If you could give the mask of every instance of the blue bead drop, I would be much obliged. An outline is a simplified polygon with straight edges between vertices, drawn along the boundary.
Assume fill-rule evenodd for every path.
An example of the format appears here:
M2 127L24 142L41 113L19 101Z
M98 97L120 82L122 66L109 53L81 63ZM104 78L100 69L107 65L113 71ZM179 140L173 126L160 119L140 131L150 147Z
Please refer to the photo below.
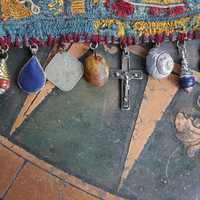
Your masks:
M182 88L184 88L193 87L195 84L195 79L192 75L192 77L187 77L189 78L184 77L179 79L179 83Z
M33 56L23 68L20 73L18 79L18 83L20 88L24 91L28 93L34 93L38 92L44 87L46 79L44 72L40 66L39 62L35 56Z

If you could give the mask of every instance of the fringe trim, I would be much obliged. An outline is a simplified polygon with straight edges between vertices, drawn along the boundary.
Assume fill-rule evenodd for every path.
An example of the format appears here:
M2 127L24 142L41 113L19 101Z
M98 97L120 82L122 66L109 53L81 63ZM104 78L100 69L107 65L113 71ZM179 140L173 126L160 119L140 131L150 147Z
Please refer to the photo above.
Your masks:
M72 36L72 34L62 35L60 40L56 40L58 39L55 37L53 39L51 35L48 36L48 40L46 43L42 43L42 39L41 38L38 40L33 37L29 38L28 40L31 46L35 46L33 45L36 44L39 46L46 46L53 45L55 44L64 42L65 43L76 42L74 43L80 42L81 36L85 36L85 41L82 42L90 42L96 44L117 44L116 37L114 36L112 37L112 41L109 42L108 35L105 36L105 40L102 40L102 36L100 35L92 35L91 40L89 40L89 36L86 34L78 34L74 33ZM200 38L200 37L197 29L192 36L190 31L188 34L179 34L176 40L173 39L173 34L170 34L168 40L166 40L166 32L163 33L163 35L157 34L154 37L153 35L149 36L149 43L156 42L157 44L162 43L165 41L179 41L184 43L184 42L188 40ZM3 48L7 47L4 45L7 44L11 50L12 49L20 48L19 42L18 38L15 38L15 44L11 46L10 39L11 38L3 37L5 38L0 38L0 46ZM137 44L136 41L137 41L135 36L133 39L131 44L131 37L129 36L127 37L120 37L118 44L118 45L123 46L128 46ZM146 36L144 33L141 38L139 38L141 44L148 42L147 40L146 42ZM28 46L27 42L27 38L23 35L23 46L21 47L26 47Z

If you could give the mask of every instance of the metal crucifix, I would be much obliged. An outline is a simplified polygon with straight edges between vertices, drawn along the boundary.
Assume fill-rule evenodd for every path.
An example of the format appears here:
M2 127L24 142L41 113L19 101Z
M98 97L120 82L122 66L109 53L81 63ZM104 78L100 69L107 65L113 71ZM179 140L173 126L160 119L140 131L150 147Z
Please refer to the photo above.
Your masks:
M113 79L121 79L121 109L124 110L130 110L130 88L129 81L133 79L142 79L143 77L143 72L140 70L130 70L130 53L125 47L122 53L121 68L123 69L110 69L110 78Z

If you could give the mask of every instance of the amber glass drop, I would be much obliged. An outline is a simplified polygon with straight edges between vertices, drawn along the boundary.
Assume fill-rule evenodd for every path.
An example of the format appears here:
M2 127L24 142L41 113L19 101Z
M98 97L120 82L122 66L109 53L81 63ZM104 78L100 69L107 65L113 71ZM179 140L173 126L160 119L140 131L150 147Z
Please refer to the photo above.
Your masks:
M89 82L93 85L97 86L101 86L106 83L107 80L109 76L109 68L107 63L101 54L96 53L96 59L95 57L95 53L94 53L90 55L89 55L85 61L85 76L88 82Z

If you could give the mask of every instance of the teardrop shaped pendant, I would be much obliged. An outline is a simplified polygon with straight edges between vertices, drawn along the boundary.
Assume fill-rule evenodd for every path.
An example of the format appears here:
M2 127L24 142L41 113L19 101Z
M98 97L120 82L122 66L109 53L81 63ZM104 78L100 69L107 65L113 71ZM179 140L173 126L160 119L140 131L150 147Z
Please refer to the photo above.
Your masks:
M189 67L188 62L186 58L186 47L185 49L186 43L179 43L179 40L177 43L178 51L179 55L180 53L181 59L181 66L179 76L179 82L180 86L184 89L186 93L190 94L195 84L195 79L192 71Z
M96 52L96 50L98 46L98 44L96 44L93 48L92 44L93 46L92 42L90 45L90 49L94 50L93 51L93 53L91 54L86 58L84 67L85 67L84 71L86 80L90 83L95 86L101 86L105 84L109 76L109 67L106 61L102 55Z
M31 94L41 91L45 84L46 80L45 74L36 56L35 57L36 52L38 49L37 45L35 43L35 47L30 47L32 53L32 57L31 58L25 65L19 74L18 79L18 84L21 89L25 92Z
M8 56L7 52L9 49L8 45L6 43L6 49L4 49L0 47L0 57L1 55L0 62L0 95L4 93L5 93L5 92L10 86L10 80L8 72L6 60L7 60Z

